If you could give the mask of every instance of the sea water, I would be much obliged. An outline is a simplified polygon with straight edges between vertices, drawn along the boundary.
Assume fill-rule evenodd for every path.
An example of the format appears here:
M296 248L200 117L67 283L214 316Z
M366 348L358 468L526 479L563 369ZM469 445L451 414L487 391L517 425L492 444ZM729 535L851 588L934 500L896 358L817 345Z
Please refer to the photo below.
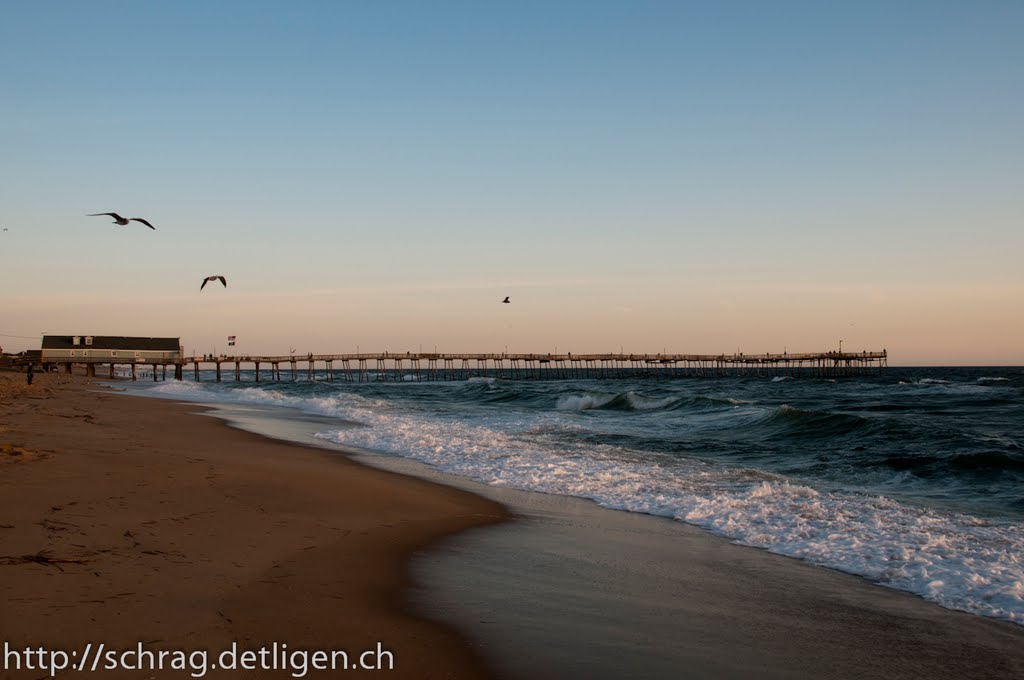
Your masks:
M148 394L195 401L290 407L317 416L319 439L373 455L405 457L486 484L590 499L606 508L661 516L692 524L735 541L858 575L889 587L913 592L942 606L1024 624L1024 368L891 368L878 375L834 379L764 377L519 380L484 378L422 383L412 374L399 381L329 382L321 372L314 381L256 383L252 372L242 372L243 381L214 382L212 374L201 373L201 382L166 382L145 388Z

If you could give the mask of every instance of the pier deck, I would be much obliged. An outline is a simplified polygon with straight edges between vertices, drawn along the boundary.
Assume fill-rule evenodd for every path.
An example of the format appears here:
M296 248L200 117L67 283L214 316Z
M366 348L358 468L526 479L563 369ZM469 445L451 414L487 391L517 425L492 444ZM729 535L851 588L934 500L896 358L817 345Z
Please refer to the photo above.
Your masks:
M887 350L878 351L762 354L639 354L614 353L592 354L480 353L357 353L266 356L244 355L192 356L175 361L115 362L98 357L74 363L85 364L90 375L95 375L97 365L109 365L112 378L115 365L130 366L132 379L137 379L140 367L147 377L151 371L153 380L166 379L168 366L172 367L174 379L182 379L186 367L191 367L196 381L203 379L221 382L226 376L235 380L276 381L299 379L354 382L373 381L429 381L462 380L479 377L519 380L546 380L591 378L654 377L683 377L776 376L837 378L883 371L887 366Z

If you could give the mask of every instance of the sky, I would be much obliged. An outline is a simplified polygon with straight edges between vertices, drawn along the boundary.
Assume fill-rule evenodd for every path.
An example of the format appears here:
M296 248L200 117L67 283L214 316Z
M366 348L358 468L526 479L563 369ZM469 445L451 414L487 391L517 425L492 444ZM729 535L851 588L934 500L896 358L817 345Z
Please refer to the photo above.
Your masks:
M180 337L186 353L224 352L228 335L238 336L237 353L259 354L430 351L747 353L887 349L893 365L1023 365L1024 357L1024 4L1015 0L842 2L468 1L3 1L0 5L0 228L0 344L6 352L39 347L42 333ZM156 227L115 225L99 211L146 218ZM215 273L229 281L199 290L202 279Z

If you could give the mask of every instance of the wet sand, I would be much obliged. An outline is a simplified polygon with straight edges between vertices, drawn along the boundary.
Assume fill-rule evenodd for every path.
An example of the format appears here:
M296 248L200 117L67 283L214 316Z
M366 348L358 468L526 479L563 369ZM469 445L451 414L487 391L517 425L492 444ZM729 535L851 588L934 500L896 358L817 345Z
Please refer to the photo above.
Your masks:
M565 679L612 680L620 678L775 679L993 679L1024 677L1024 626L944 609L911 594L878 586L864 579L753 548L736 545L691 526L662 518L605 509L585 500L498 489L481 493L511 507L517 514L517 521L458 536L414 560L416 581L430 585L423 595L424 612L444 617L481 641L481 648L503 674L512 680Z

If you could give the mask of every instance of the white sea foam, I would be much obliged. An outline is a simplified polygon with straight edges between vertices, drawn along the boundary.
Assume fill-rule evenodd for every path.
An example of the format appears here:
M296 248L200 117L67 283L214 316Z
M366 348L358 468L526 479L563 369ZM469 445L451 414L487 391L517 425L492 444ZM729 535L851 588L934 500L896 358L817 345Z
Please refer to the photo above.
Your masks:
M670 517L693 524L742 543L863 576L891 587L913 592L944 606L1024 623L1024 533L1019 526L993 526L969 516L936 513L883 498L821 492L774 475L646 456L642 460L611 447L555 448L543 440L530 441L489 428L376 412L360 416L371 419L371 427L321 433L323 438L365 449L409 456L452 473L467 476L487 484L589 498L606 507Z
M631 409L641 411L662 409L676 401L679 397L669 397L655 398L643 396L631 391L620 394L590 392L579 394L563 395L558 398L556 404L556 409L568 411L581 411L602 408L621 397Z
M392 455L410 457L440 469L487 484L588 498L605 507L675 518L749 545L863 576L887 586L913 592L940 605L1024 624L1024 525L994 524L974 517L927 510L880 497L820 491L781 476L750 469L728 468L667 455L633 452L609 445L567 444L556 435L566 430L569 412L549 412L480 424L402 412L388 403L341 392L319 397L301 397L262 387L229 390L186 383L166 383L152 391L181 399L280 405L359 422L369 427L324 430L316 436L345 446ZM583 394L565 396L558 402L561 409L581 409L612 400L614 395Z
M676 396L657 398L648 397L640 395L632 391L628 391L625 395L626 400L630 407L639 411L658 410L670 405L678 399Z
M164 381L152 387L141 390L143 394L160 396L177 399L193 401L210 402L220 400L217 395L211 392L201 385L193 382L179 381Z
M220 402L293 408L308 413L346 419L348 413L354 409L372 408L374 402L358 395L338 392L325 396L307 396L289 395L282 391L269 388L253 387L226 389L216 386L206 386L190 382L176 381L162 383L161 385L147 389L146 393L158 396L204 403L216 403Z
M585 394L564 395L559 397L556 404L556 408L560 410L570 410L579 411L600 408L611 402L616 396L612 394L587 393Z
M994 385L993 382L998 383L1002 381L988 381L980 379L968 382L962 382L933 378L925 378L909 382L902 382L898 384L906 386L910 389L917 390L922 394L929 394L970 397L975 396L989 396L994 389L1006 389L1001 385Z

